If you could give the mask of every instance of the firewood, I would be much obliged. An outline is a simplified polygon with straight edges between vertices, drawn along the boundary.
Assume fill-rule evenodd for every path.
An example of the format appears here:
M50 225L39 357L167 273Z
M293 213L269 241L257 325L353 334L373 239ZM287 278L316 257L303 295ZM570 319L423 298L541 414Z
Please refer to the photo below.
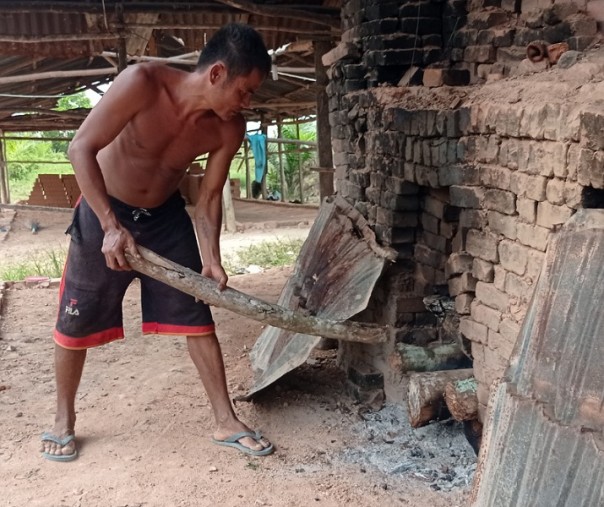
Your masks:
M325 319L290 310L281 306L269 303L231 288L220 291L215 281L169 260L141 246L136 246L142 258L137 258L127 252L126 258L132 268L155 279L202 300L208 304L218 306L261 322L299 333L361 343L382 343L387 340L388 332L387 328L379 325L347 321L340 321Z
M400 343L396 345L401 358L401 367L403 371L410 372L423 372L465 368L471 365L471 362L460 347L456 341L455 343L439 344L432 347L424 347L410 344Z
M408 396L408 409L410 422L411 426L415 428L423 426L434 420L441 420L450 416L444 398L445 387L448 382L467 379L473 376L473 369L460 369L458 370L448 370L432 372L413 373L409 375Z
M447 383L445 387L445 400L447 407L453 418L459 421L464 421L478 419L478 410L477 383L474 378L470 378Z

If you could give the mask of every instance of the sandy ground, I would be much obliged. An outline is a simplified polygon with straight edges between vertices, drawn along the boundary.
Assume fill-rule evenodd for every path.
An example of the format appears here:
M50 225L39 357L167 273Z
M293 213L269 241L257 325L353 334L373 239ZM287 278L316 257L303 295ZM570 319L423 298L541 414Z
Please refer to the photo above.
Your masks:
M68 464L48 462L39 456L39 434L51 427L55 398L51 332L57 309L58 287L28 287L22 283L10 286L4 292L0 325L0 485L2 506L369 506L410 506L449 507L465 505L475 459L458 426L441 424L418 430L410 430L402 407L389 406L377 413L367 413L344 394L344 377L335 365L335 352L316 352L306 364L266 390L253 403L238 403L235 408L245 422L263 431L277 446L275 455L257 459L211 444L214 417L182 338L141 335L137 284L132 285L124 302L127 339L90 351L77 399L78 420L76 431L80 454L77 460ZM225 360L229 387L232 397L243 394L253 382L248 353L263 327L258 323L215 308L214 313ZM32 212L16 211L9 231L0 232L0 262L25 256L30 252L66 242L64 231L70 215L62 212L34 212L42 227L36 236L29 231ZM267 300L275 301L290 271L287 267L261 273L231 277L230 286ZM224 236L223 249L231 249L253 238L305 235L309 228L299 227L254 230Z

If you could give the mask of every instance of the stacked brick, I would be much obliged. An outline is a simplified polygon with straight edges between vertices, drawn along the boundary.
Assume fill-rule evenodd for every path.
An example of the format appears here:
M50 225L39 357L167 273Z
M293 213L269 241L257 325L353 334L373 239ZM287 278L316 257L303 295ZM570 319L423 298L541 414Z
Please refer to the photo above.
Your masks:
M68 208L75 207L81 193L74 174L59 175L55 174L40 174L34 183L32 190L28 199L28 204L33 205Z
M366 216L381 242L398 250L398 262L384 275L365 318L395 327L395 341L424 345L438 338L437 322L423 305L422 298L433 293L454 297L456 312L461 316L460 331L471 343L481 411L486 408L489 384L502 375L510 356L542 264L550 233L590 199L601 207L604 194L604 111L598 112L588 105L581 110L571 104L549 102L536 104L481 103L455 109L409 109L392 106L397 89L392 89L390 99L384 99L385 90L360 92L343 98L347 113L339 115L342 134L334 143L338 190Z
M456 12L460 9L459 0L450 0L450 2L438 2L431 0L423 0L410 2L370 0L352 0L343 4L342 13L343 42L351 44L354 48L349 57L340 62L332 77L348 92L376 86L383 83L396 84L411 66L423 67L442 59L443 37L451 33L454 26L461 26L463 22ZM466 12L461 8L462 16ZM448 7L455 4L456 8Z
M543 41L550 44L562 42L566 42L571 50L583 51L597 39L597 22L585 13L585 5L565 0L470 0L467 6L469 12L466 25L453 33L449 58L454 69L467 69L470 73L472 83L487 79L489 74L508 75L527 55L527 45L536 41Z
M445 73L445 84L460 85L484 81L491 75L504 76L513 72L527 55L527 45L538 40L548 44L566 42L571 50L583 51L597 39L597 22L585 12L586 4L564 0L449 0L441 3L433 0L410 1L350 0L342 6L342 43L348 46L347 54L332 68L332 97L336 89L347 93L377 86L384 83L397 84L412 65L424 69L432 66L450 68L449 73L463 71L469 73L458 75ZM419 81L411 84L421 84L421 72L416 77Z
M571 48L581 49L593 41L595 22L581 12L585 5L546 0L451 0L443 3L352 0L343 4L343 40L332 56L328 92L337 190L366 217L380 241L398 251L398 261L385 272L362 319L394 327L393 342L381 350L343 344L343 365L367 361L383 372L387 395L395 398L401 370L397 371L396 342L426 345L440 337L438 318L425 308L423 298L434 294L452 298L464 340L470 340L481 412L486 408L489 386L504 373L542 264L550 233L581 207L601 207L604 200L604 110L597 103L587 104L573 99L576 92L551 82L549 95L529 98L530 92L524 88L524 100L493 102L496 90L482 97L478 88L373 87L377 84L393 82L414 62L398 62L410 47L426 49L428 41L438 41L434 33L418 29L408 33L407 15L416 20L416 27L439 26L442 55L456 69L469 71L474 81L494 73L504 74L526 56L526 44L539 39L552 43L566 40ZM425 16L410 12L421 7L431 21L421 25ZM509 86L501 83L500 95L508 94Z

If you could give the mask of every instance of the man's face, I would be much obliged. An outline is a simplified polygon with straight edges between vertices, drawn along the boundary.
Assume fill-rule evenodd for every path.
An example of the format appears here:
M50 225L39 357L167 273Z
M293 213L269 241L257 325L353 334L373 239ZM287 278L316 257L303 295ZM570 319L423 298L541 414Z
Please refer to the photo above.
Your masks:
M240 113L242 109L249 108L252 96L258 89L264 80L264 76L255 68L250 74L243 76L239 76L232 78L225 77L218 91L215 110L216 114L224 120L228 120Z

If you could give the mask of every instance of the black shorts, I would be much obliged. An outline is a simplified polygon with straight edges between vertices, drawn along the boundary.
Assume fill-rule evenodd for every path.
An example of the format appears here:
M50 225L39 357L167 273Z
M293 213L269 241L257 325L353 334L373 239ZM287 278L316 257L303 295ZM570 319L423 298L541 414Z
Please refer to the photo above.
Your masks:
M106 266L105 258L101 251L104 235L98 219L85 200L81 199L75 210L72 223L67 231L72 236L60 289L60 304L54 336L56 344L69 349L84 349L104 344L124 337L122 309L122 301L126 290L135 277L141 279L142 329L143 334L165 334L195 336L207 335L214 332L214 324L209 307L195 298L154 279L134 271L121 272L112 270ZM152 250L162 256L200 273L202 265L192 222L185 208L185 204L180 194L175 194L159 207L150 209L134 208L114 198L110 198L112 208L121 224L129 230L137 243Z

